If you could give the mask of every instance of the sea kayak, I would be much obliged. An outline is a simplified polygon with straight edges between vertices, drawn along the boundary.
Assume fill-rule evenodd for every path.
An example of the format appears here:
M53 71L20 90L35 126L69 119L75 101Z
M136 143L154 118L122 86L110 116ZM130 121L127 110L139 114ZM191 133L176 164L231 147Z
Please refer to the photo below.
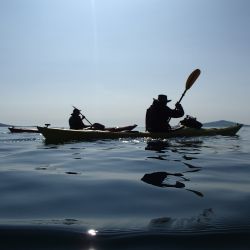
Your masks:
M11 126L13 127L8 127L9 131L12 133L40 133L38 129L36 128L25 128L17 127ZM110 127L104 128L105 131L118 132L125 131L129 131L134 129L137 125L135 124L133 125L126 126L120 127ZM47 128L50 124L45 124ZM92 129L90 130L92 131L94 130ZM91 129L87 129L89 130Z
M48 142L58 142L73 141L96 140L108 139L131 138L150 138L161 139L177 137L214 136L216 135L231 136L236 135L242 126L241 124L237 124L229 127L221 128L204 128L198 129L183 127L170 131L166 133L154 133L134 131L123 131L115 132L111 131L89 130L75 130L55 128L38 127L38 131L43 135Z

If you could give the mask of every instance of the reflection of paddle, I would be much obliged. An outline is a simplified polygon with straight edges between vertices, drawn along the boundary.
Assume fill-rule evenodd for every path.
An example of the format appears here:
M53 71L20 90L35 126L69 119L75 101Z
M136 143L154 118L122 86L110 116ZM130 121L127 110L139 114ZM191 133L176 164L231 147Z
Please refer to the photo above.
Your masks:
M185 90L182 95L178 102L179 103L180 103L184 96L187 90L190 89L199 76L201 72L200 69L197 69L195 70L191 73L187 79L186 83ZM172 119L170 118L169 118L168 122Z
M86 120L92 127L93 124L81 113L79 109L74 106L72 106L73 108L79 110L80 114L85 118L83 119L87 119Z
M201 197L205 197L204 196L201 192L193 190L188 189L184 189L191 192L192 192Z

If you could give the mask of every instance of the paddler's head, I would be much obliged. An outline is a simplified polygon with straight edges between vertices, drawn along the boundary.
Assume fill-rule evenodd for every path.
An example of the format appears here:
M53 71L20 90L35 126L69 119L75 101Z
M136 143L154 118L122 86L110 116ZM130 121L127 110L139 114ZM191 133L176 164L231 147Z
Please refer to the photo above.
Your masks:
M80 110L76 108L73 110L72 116L73 115L79 115L81 110Z
M158 94L158 99L157 99L159 103L163 104L161 105L166 105L167 103L171 101L171 100L168 99L166 95L160 94L159 96Z

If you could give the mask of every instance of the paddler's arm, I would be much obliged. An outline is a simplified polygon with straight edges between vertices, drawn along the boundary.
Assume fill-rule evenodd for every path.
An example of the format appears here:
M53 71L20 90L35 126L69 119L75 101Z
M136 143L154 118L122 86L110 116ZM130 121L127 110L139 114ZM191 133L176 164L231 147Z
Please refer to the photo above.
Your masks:
M175 118L179 118L183 116L184 114L184 110L182 106L178 101L175 105L176 108L173 110L171 110L171 117Z

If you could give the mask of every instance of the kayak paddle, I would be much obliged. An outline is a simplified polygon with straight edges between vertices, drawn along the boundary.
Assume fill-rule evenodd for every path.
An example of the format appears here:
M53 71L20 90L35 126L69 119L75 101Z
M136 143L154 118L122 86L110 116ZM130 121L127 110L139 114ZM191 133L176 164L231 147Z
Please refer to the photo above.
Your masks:
M189 76L186 81L185 91L183 93L181 97L178 102L179 103L180 103L188 89L190 89L199 76L201 72L200 69L195 69ZM170 122L171 118L171 116L168 121L168 123Z
M84 118L84 120L85 118L87 122L92 126L93 125L80 111L80 113ZM79 109L74 106L72 106L73 108L78 110L81 111Z
M190 89L199 76L201 72L200 69L197 69L195 70L191 73L187 79L186 83L185 90L182 95L179 101L177 102L180 103L185 94L188 89Z

